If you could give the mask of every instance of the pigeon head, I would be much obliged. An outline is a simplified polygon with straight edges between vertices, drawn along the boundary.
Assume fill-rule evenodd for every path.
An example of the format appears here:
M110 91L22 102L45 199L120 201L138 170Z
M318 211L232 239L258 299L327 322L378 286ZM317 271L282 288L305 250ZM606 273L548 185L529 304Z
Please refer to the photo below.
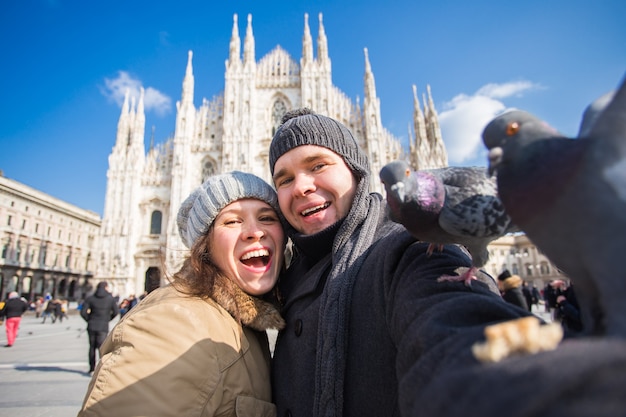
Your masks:
M391 194L400 202L404 202L406 194L407 180L410 177L411 171L410 167L407 162L400 160L393 161L386 165L382 168L379 175L387 193L387 194Z
M414 217L412 221L417 222L421 216L426 216L430 219L435 218L441 210L445 199L445 189L441 179L427 170L413 171L406 161L399 160L388 163L380 170L380 178L384 185L387 195L386 197L392 220L401 222L407 211L414 214L420 212L420 216Z
M525 146L534 141L548 138L554 136L562 136L556 130L540 119L527 112L519 110L513 110L502 114L491 121L484 129L482 134L483 142L489 151L488 155L489 163L489 174L492 175L507 158L507 154L513 153L518 149Z

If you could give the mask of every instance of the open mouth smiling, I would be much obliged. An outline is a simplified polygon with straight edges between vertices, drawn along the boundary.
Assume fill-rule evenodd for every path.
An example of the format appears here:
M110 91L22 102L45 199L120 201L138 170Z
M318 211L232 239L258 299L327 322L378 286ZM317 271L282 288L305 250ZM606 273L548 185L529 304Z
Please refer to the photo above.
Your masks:
M309 208L301 212L300 214L305 217L311 215L327 208L331 205L327 202L321 205Z
M270 260L270 252L266 249L260 249L251 251L243 255L239 260L245 265L253 267L262 267L267 266Z

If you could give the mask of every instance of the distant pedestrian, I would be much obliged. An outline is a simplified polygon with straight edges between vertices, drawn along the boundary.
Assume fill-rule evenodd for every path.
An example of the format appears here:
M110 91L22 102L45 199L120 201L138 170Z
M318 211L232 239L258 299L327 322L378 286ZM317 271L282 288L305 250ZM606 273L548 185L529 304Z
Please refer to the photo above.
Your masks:
M89 372L94 372L96 361L96 350L99 350L109 331L109 322L119 314L119 308L114 298L107 290L108 284L103 281L98 283L96 290L94 294L86 298L80 313L84 320L88 323L87 328L89 339Z
M54 314L55 310L55 305L54 301L51 299L46 302L46 304L45 308L42 314L42 324L45 323L47 318L51 318L50 319L53 324L55 320Z
M533 293L531 288L528 282L524 280L522 287L523 296L524 296L527 305L528 311L532 311L532 305L536 303L534 302L533 297Z
M63 317L61 300L59 299L54 299L53 324L58 318L59 322L62 322Z
M20 298L17 292L14 291L9 293L8 299L0 311L0 320L6 321L6 329L7 343L4 347L10 347L13 345L17 335L22 316L28 309L28 304Z
M126 298L122 300L122 301L119 305L119 310L120 318L122 317L128 312L130 303L128 299Z
M37 299L35 303L35 312L36 318L40 318L44 310L45 304L44 298L40 296L41 297L37 297Z
M519 306L525 310L529 310L528 306L524 297L522 289L523 280L517 275L512 275L508 270L504 270L498 277L498 286L501 292L503 299L509 303Z
M65 319L69 319L68 314L67 316L68 306L68 301L66 300L59 300L59 306L57 307L58 311L58 317L60 322L62 322L64 318Z

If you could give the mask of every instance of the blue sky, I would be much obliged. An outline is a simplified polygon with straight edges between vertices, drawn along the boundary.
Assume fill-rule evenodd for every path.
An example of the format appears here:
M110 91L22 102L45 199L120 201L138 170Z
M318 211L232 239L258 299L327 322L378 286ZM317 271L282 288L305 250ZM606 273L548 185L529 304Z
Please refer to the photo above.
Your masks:
M196 106L222 91L234 13L238 14L240 36L245 34L247 14L252 14L257 61L279 44L298 62L301 56L304 13L308 13L314 43L318 32L318 13L322 13L333 71L333 83L353 100L363 97L364 47L368 49L385 127L406 142L413 109L412 85L416 84L420 96L430 84L452 165L486 165L486 155L479 136L483 126L497 113L514 106L536 114L566 135L575 136L586 104L617 86L626 72L626 1L620 0L526 0L522 2L476 0L472 1L450 0L422 2L408 0L384 2L379 0L339 1L162 1L4 0L0 2L0 165L3 175L85 209L103 213L109 155L114 144L120 109L120 94L125 87L146 89L146 146L149 142L153 125L155 143L163 142L174 133L175 103L179 98L189 50L193 50Z

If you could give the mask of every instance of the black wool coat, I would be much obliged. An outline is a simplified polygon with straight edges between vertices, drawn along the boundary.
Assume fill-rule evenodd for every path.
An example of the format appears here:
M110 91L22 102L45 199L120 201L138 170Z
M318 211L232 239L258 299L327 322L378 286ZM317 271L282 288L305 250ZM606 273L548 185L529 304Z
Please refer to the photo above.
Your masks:
M113 296L103 288L98 288L94 294L86 298L81 310L81 315L88 324L87 330L97 332L109 332L109 321L116 317L119 313L119 308Z

